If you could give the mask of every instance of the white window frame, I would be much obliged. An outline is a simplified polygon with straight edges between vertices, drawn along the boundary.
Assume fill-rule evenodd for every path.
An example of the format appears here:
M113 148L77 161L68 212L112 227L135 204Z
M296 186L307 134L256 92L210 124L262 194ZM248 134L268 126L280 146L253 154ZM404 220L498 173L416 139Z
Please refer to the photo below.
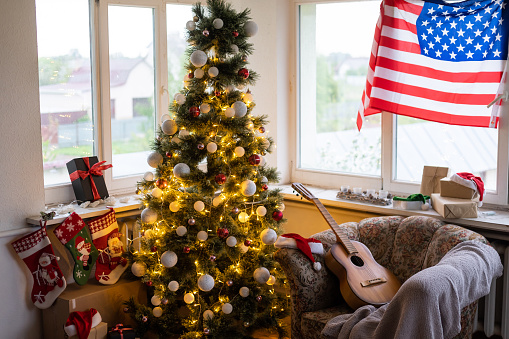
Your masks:
M320 1L306 0L293 0L294 14L294 70L296 84L294 101L296 109L295 137L292 141L296 145L292 160L292 165L290 177L291 181L295 181L326 188L337 189L342 185L348 185L352 187L372 188L377 190L384 189L394 194L401 195L406 195L419 192L421 183L413 183L394 179L393 170L396 165L396 157L394 157L396 148L396 122L395 115L383 111L381 121L381 176L365 176L333 172L329 171L299 168L300 160L300 124L301 120L300 101L300 44L300 19L299 6L303 4L316 4L348 2L353 0L324 0ZM509 207L508 203L509 185L509 119L503 119L509 115L509 103L504 103L501 112L501 118L499 123L498 144L497 183L496 191L488 191L484 198L485 206L494 205L505 208ZM506 72L509 67L509 62L506 63ZM375 23L372 23L374 31Z

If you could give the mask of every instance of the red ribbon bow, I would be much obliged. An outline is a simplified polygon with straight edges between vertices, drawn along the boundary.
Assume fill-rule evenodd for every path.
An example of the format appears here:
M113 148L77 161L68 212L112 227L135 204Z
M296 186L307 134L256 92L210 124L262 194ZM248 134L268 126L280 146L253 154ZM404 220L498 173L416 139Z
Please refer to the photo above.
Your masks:
M84 156L83 160L88 169L88 171L77 170L71 173L70 176L71 182L79 178L84 179L90 175L91 186L94 198L94 200L100 199L100 196L94 181L91 175L101 176L103 175L102 171L112 167L111 163L107 165L101 165L107 161L102 161L95 164L91 167L90 166L89 158Z
M123 324L118 324L110 330L110 334L112 332L119 332L120 336L121 339L123 339L123 331L126 330L133 330L133 328L126 327L125 328Z

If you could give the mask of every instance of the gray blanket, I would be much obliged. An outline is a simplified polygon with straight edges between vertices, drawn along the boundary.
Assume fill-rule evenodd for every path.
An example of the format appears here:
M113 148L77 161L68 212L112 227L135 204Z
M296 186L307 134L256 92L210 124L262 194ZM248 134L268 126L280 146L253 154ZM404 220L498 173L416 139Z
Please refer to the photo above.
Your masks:
M441 338L452 338L460 332L461 309L483 296L489 293L492 279L502 276L503 268L498 253L491 247L477 241L466 241L459 244L446 254L438 264L434 266L421 271L409 278L401 287L391 302L377 309L372 306L364 306L358 309L354 313L337 316L328 322L322 332L322 336L326 338L351 339L424 338L428 339Z

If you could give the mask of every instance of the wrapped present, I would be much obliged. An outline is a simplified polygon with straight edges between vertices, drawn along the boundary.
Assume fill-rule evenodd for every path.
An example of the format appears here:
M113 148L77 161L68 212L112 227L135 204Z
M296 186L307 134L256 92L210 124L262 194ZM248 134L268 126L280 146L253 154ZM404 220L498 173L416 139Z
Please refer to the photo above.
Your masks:
M74 192L77 200L82 201L95 201L109 196L103 175L103 171L113 166L111 165L102 165L106 162L104 161L99 162L97 156L89 157L77 158L70 161L66 164L68 169Z
M122 324L118 324L108 330L108 339L135 339L135 332L133 328L125 326Z
M474 199L477 195L476 191L473 189L460 184L447 178L440 179L440 192L441 196L446 197L466 199Z
M424 166L423 171L420 190L420 193L426 195L430 195L433 193L440 193L440 179L447 177L448 173L448 167L442 167Z
M477 202L473 201L469 199L464 199L445 197L442 196L438 193L433 193L431 196L433 209L443 217L446 218L477 218L477 213L478 211L477 206Z

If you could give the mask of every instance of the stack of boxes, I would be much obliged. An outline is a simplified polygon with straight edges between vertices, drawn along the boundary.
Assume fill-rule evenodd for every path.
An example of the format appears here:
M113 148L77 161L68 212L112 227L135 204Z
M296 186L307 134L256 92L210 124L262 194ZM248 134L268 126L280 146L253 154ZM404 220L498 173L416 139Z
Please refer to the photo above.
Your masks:
M478 196L477 192L472 189L445 178L440 180L440 193L433 193L431 196L433 208L444 218L477 218L478 214L477 207Z

